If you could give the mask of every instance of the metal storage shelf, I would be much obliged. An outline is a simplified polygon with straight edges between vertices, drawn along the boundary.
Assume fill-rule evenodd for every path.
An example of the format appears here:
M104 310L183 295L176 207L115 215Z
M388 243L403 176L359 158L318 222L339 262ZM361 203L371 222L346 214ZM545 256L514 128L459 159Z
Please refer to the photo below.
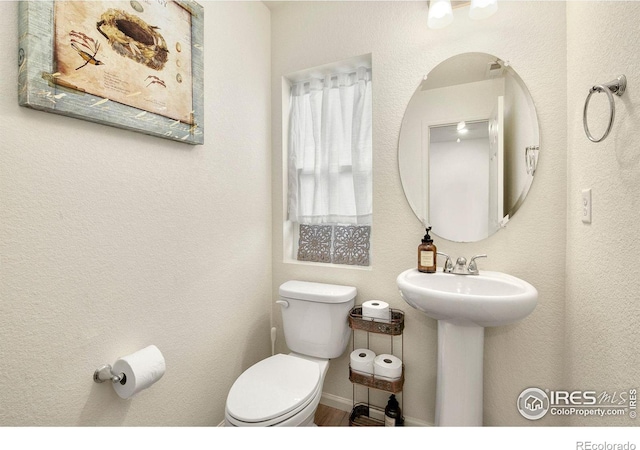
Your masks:
M368 401L364 403L356 403L356 385L363 386L368 389L375 389L396 394L401 393L403 389L405 368L403 363L401 377L397 380L390 380L370 374L353 371L349 365L349 379L353 385L353 407L349 421L349 426L384 426L384 409L371 405ZM355 331L363 331L369 333L388 335L390 339L392 355L394 337L398 336L402 337L404 329L404 311L391 309L391 319L387 320L366 318L362 314L362 306L357 306L351 309L348 319L350 327ZM372 417L371 411L375 415L382 418L382 420ZM355 332L352 346L355 350ZM369 347L369 338L367 333L367 347ZM400 418L400 423L404 424L404 418ZM404 349L401 343L401 354Z

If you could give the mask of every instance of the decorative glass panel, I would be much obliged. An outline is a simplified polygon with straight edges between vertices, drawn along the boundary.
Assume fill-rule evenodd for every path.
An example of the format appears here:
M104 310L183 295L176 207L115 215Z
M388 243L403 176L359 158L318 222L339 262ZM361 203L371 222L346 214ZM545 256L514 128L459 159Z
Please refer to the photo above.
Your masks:
M311 225L299 224L299 242L297 260L302 261L352 265L369 266L370 240L371 226Z
M368 266L369 262L370 236L371 226L340 226L335 226L333 263L338 264L342 264Z
M327 263L331 263L331 248L332 226L328 225L305 225L301 224L300 227L298 253L297 259L301 261L322 262Z

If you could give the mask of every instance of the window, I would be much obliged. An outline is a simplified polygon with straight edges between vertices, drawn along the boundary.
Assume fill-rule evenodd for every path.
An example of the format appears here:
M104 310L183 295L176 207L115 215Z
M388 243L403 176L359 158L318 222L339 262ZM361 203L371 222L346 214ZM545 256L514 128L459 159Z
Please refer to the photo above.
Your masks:
M324 71L325 75L292 83L289 104L288 146L287 151L288 177L287 220L292 224L295 254L293 258L306 261L368 266L370 262L370 243L372 212L372 99L371 70L365 66L348 71Z

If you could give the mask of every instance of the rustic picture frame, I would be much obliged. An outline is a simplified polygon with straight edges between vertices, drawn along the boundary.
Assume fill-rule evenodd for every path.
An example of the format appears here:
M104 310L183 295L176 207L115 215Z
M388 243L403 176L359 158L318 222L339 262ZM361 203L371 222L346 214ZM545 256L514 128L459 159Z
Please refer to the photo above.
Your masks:
M177 119L88 92L66 83L57 68L54 0L19 1L19 55L18 98L21 106L107 125L193 145L204 144L204 8L193 0L156 0L163 4L174 3L190 13L191 33L191 51L190 55L191 77L191 112L187 120ZM77 53L78 60L87 64L99 64L98 51L110 51L109 42L100 36L87 42L71 36L70 45ZM156 83L155 88L159 89L166 86ZM142 3L132 1L132 7ZM148 26L153 33L154 27Z

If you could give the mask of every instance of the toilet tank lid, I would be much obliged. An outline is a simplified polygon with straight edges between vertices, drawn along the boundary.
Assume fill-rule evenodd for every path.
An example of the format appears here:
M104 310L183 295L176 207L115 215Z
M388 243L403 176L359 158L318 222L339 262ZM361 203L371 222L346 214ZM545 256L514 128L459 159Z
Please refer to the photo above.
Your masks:
M286 298L295 299L325 303L345 303L355 298L357 294L357 290L354 286L349 286L312 282L293 280L284 283L280 286L279 291L280 296Z

